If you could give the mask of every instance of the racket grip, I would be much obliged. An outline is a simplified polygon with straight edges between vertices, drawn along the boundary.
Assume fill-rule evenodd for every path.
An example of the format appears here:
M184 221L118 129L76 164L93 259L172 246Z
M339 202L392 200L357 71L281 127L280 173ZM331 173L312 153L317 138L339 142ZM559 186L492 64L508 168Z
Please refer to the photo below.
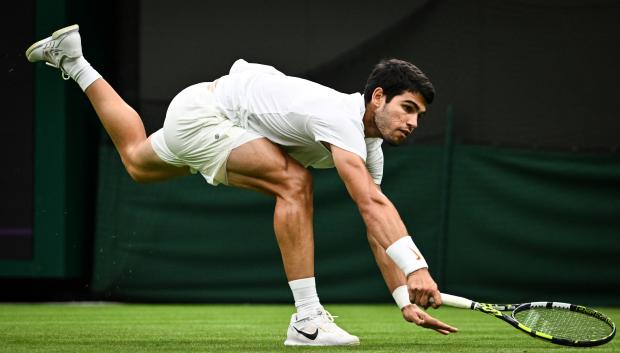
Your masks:
M442 293L441 292L441 296L443 304L452 307L466 309L471 309L472 307L473 301L465 298L453 295Z

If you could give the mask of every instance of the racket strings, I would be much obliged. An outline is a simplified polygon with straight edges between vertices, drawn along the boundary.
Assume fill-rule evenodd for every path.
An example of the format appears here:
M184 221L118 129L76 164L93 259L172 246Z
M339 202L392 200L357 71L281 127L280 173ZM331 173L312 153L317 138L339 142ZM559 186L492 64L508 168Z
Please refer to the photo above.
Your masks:
M612 331L612 327L605 322L595 317L585 314L564 309L552 308L532 308L517 313L513 316L521 323L535 331L545 333L554 337L563 338L573 340L597 340L608 336Z

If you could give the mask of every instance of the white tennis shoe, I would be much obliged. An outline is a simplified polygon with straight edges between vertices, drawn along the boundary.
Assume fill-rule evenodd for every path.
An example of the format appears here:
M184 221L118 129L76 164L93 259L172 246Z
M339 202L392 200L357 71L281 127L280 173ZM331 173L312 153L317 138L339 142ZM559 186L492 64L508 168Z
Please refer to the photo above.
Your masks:
M348 333L334 323L334 317L328 311L318 310L313 314L306 317L298 317L298 314L293 314L290 323L287 333L287 338L283 345L290 346L330 346L355 345L359 345L359 338Z
M51 36L36 42L29 47L26 51L26 57L31 62L45 61L46 65L61 69L63 79L68 80L69 76L62 67L63 62L67 59L75 59L82 56L81 38L79 32L79 27L77 24L54 31Z

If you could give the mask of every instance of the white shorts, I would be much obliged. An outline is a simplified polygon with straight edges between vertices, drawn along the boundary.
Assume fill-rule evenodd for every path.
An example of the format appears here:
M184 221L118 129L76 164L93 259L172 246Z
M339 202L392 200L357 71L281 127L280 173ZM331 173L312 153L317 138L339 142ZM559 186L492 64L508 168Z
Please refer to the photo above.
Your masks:
M173 99L168 108L163 128L151 135L151 144L156 154L164 161L175 166L188 166L193 173L200 172L207 182L213 185L221 183L227 184L226 163L231 150L247 142L263 137L236 125L223 114L216 104L212 92L213 86L209 81L191 86L183 90Z

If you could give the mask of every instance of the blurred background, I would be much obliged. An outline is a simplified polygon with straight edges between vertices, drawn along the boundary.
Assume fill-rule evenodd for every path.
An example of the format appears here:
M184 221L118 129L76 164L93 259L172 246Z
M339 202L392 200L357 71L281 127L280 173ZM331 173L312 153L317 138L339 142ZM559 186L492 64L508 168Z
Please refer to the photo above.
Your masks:
M130 1L26 0L12 3L2 13L4 78L0 83L5 110L0 123L0 146L4 158L0 175L0 301L101 300L155 302L292 302L272 228L273 199L264 195L206 184L199 175L147 186L132 183L77 83L63 81L57 69L27 63L23 53L30 44L69 24L79 23L86 58L141 115L149 134L161 127L169 101L184 87L225 75L236 58L271 65L287 74L306 78L347 93L362 91L369 71L380 59L394 57L412 61L432 78L438 97L406 146L384 148L386 162L382 188L394 203L429 263L431 272L443 291L491 302L554 300L594 305L620 305L620 118L617 107L620 77L620 2L613 0L427 0L367 2L314 0L230 1ZM317 287L323 302L391 302L368 246L363 223L334 170L315 170L315 227Z

